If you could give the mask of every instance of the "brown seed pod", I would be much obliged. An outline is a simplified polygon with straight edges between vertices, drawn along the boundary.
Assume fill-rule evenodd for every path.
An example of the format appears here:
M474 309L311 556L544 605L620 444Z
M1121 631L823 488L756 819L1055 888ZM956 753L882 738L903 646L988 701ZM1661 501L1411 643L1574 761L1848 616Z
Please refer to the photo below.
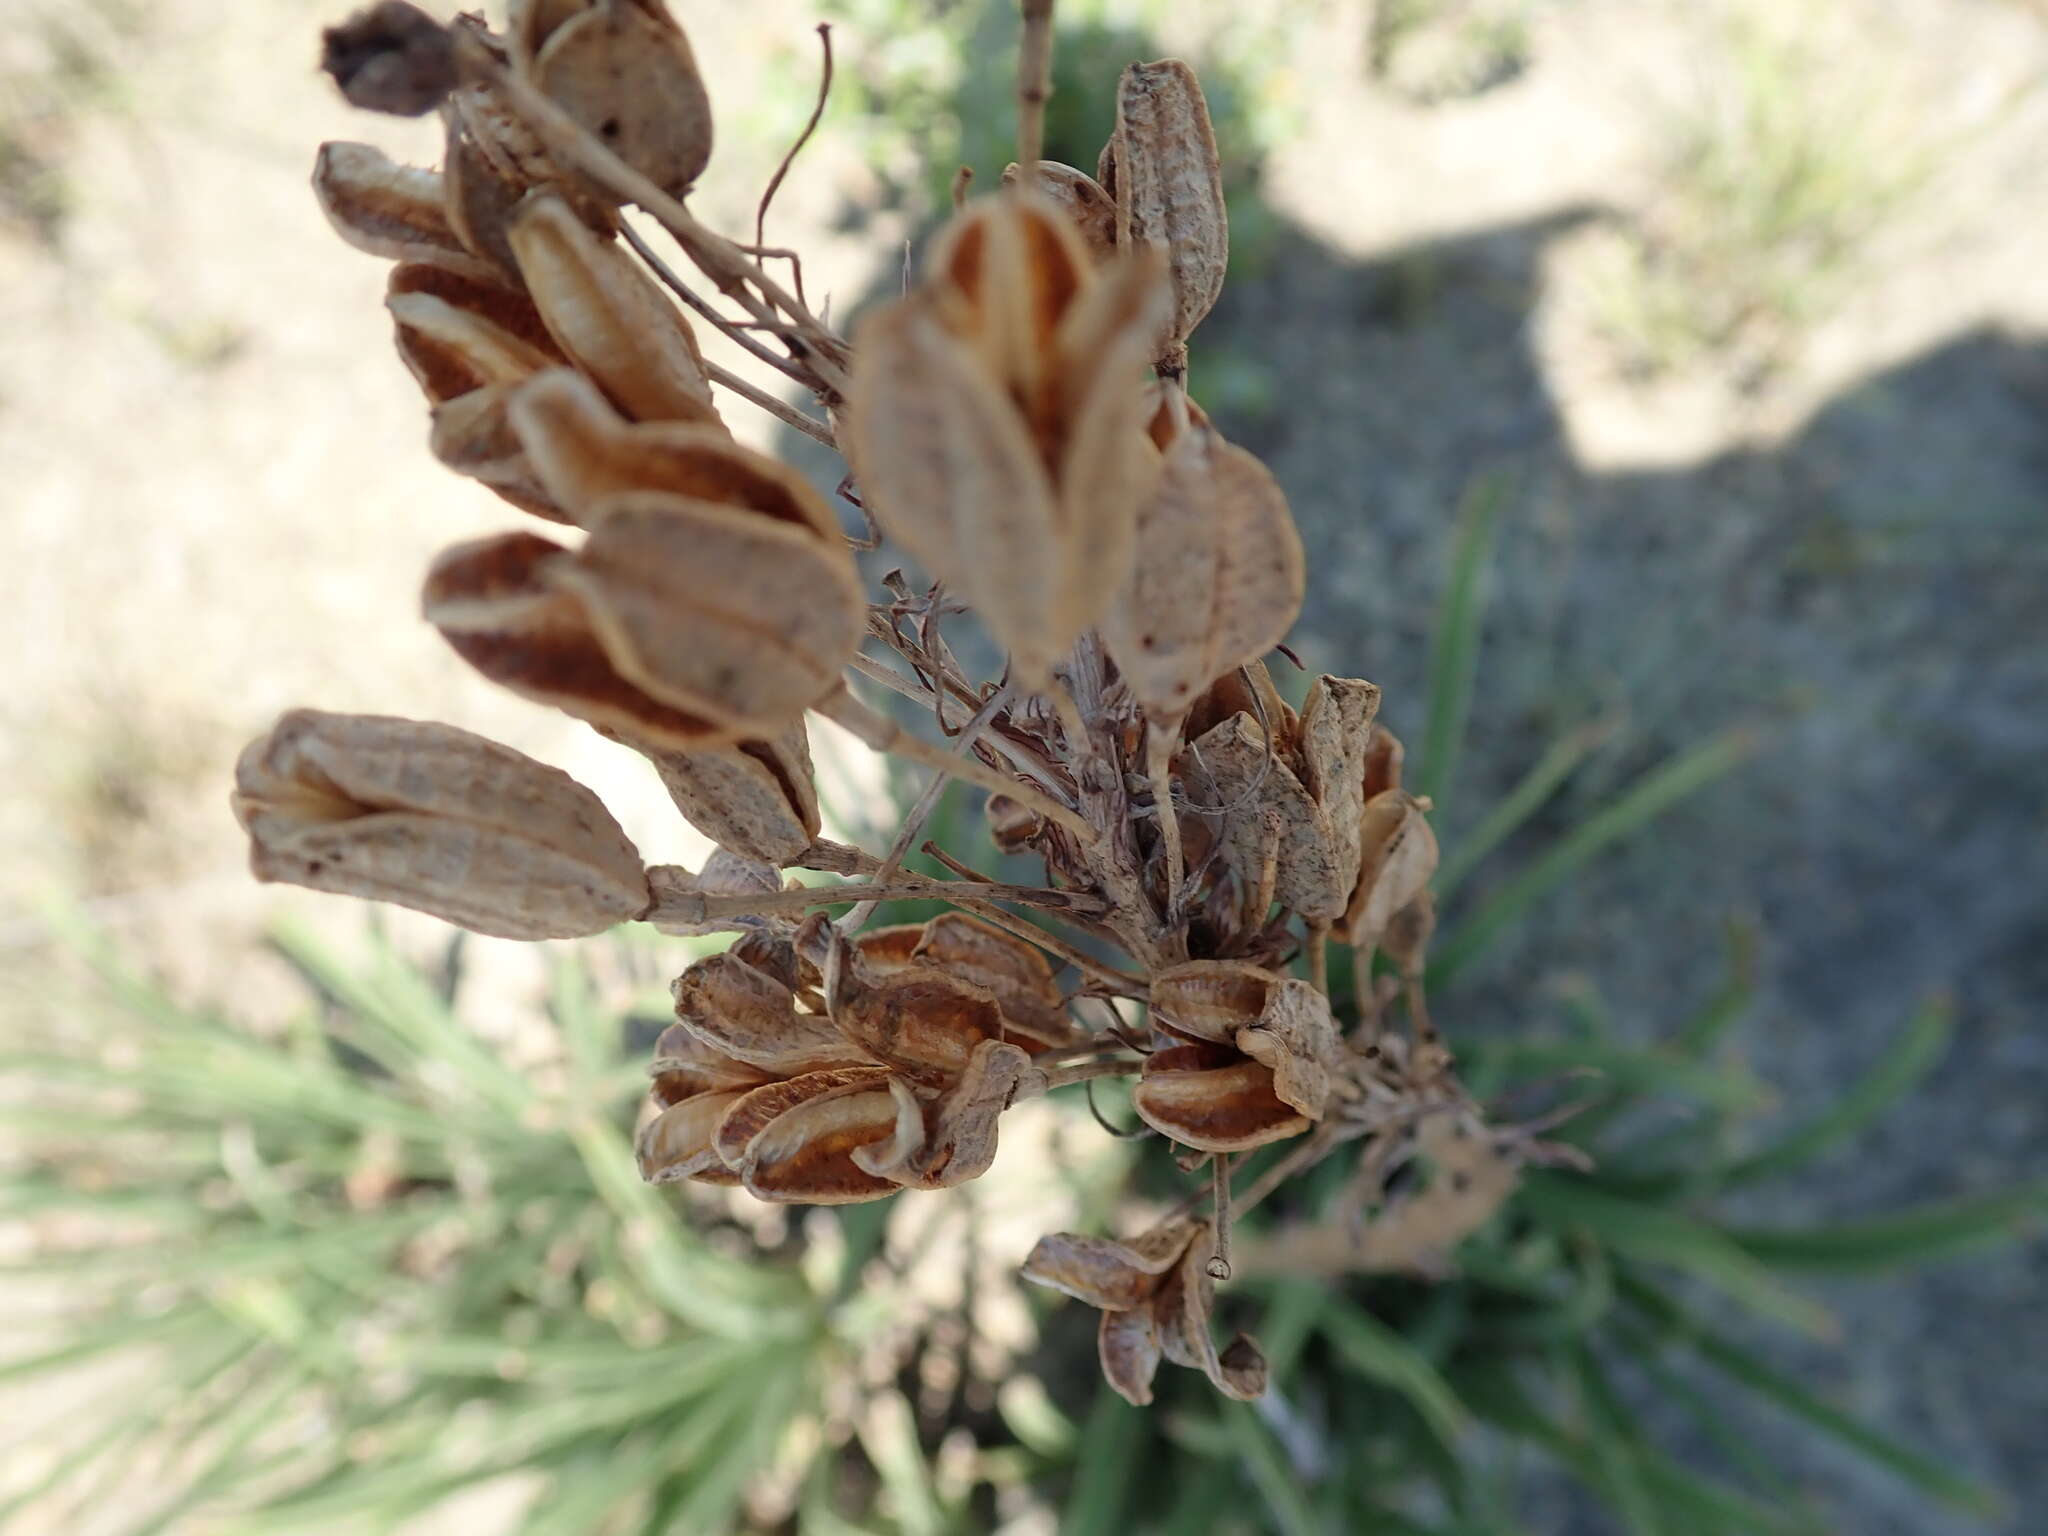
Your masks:
M1136 698L1154 720L1176 722L1210 683L1226 672L1258 659L1283 640L1298 614L1305 587L1305 564L1300 541L1279 485L1253 455L1192 426L1172 441L1151 492L1138 505L1132 570L1102 618L1103 638Z
M1361 856L1357 882L1341 922L1332 927L1337 936L1358 944L1376 943L1394 916L1424 893L1440 859L1438 845L1427 818L1428 802L1399 789L1385 791L1366 802L1361 820Z
M488 385L518 383L538 371L566 362L523 292L492 281L476 279L432 263L404 263L393 269L387 287L386 307L394 319L399 355L434 405Z
M805 478L786 465L734 443L721 427L673 422L634 424L624 421L589 380L566 368L535 376L514 402L513 419L538 471L564 506L576 511L587 527L606 500L627 491L657 491L740 509L812 532L822 548L838 549L841 531L835 515Z
M737 1185L740 1181L719 1156L714 1143L717 1130L725 1115L749 1090L739 1089L702 1093L662 1108L642 1126L635 1140L635 1159L642 1177L649 1184L664 1185L689 1180L712 1184Z
M1207 1045L1185 1045L1157 1051L1147 1058L1132 1096L1133 1108L1146 1123L1178 1143L1205 1151L1221 1153L1245 1151L1307 1131L1311 1119L1276 1096L1272 1070L1230 1049Z
M1272 1071L1276 1097L1313 1119L1321 1119L1326 1111L1331 1072L1338 1062L1339 1038L1327 996L1309 983L1295 978L1275 978L1257 1021L1235 1032L1237 1049Z
M614 243L596 236L560 196L545 191L526 198L511 218L506 231L520 274L555 344L630 418L641 421L670 420L721 424L693 329L643 270Z
M512 534L461 545L444 552L431 567L423 594L423 614L463 658L500 686L637 741L685 752L724 745L743 734L654 698L624 677L612 663L581 600L557 580L558 572L573 558L568 550L535 535Z
M404 905L488 935L525 939L584 937L645 912L651 899L637 850L595 796L562 772L455 727L399 719L296 710L245 750L237 766L234 811L251 839L252 868L258 878Z
M518 383L485 385L434 405L429 445L435 457L445 466L479 482L519 509L558 523L571 523L568 513L553 500L529 460L509 418L509 405Z
M1080 170L1056 161L1040 160L1036 189L1068 215L1090 253L1098 263L1112 256L1116 247L1117 210L1114 200L1096 180ZM1002 184L1007 187L1019 183L1022 169L1014 162L1002 172Z
M1177 1217L1126 1242L1096 1236L1068 1233L1049 1234L1039 1239L1021 1267L1021 1277L1106 1310L1119 1311L1139 1307L1157 1291L1159 1280L1178 1263L1202 1224Z
M861 1168L912 1188L927 1189L951 1188L979 1177L991 1167L997 1148L997 1123L1001 1114L1028 1085L1043 1090L1044 1080L1021 1047L988 1039L976 1046L963 1072L932 1102L921 1100L900 1076L889 1079L896 1112L896 1128L889 1141L855 1148L851 1157Z
M900 1186L859 1166L852 1158L854 1150L888 1140L896 1131L896 1104L889 1088L889 1071L882 1067L846 1067L812 1073L752 1090L732 1105L721 1120L713 1140L719 1156L753 1196L769 1201L832 1204L860 1202L892 1194Z
M496 268L472 254L450 227L445 208L445 189L441 172L396 163L374 146L348 142L328 142L319 147L312 179L316 198L334 230L348 244L367 253L399 261L435 263L478 280L493 280Z
M1369 801L1388 790L1401 788L1405 751L1398 737L1383 724L1376 724L1369 737L1362 767L1362 801Z
M660 0L597 0L562 20L563 6L534 7L514 37L544 35L525 70L534 85L629 165L675 198L685 197L709 160L714 135L711 109L689 42Z
M721 845L777 868L792 862L818 837L821 827L807 734L801 720L770 740L743 741L730 748L691 753L647 750L673 802L695 828Z
M981 1042L1003 1038L1004 1018L992 993L927 964L887 964L889 940L874 964L821 912L801 924L796 939L797 951L818 968L833 1022L850 1042L929 1092L956 1082Z
M1227 861L1253 889L1266 855L1266 819L1271 817L1279 830L1273 894L1280 903L1314 921L1329 921L1344 913L1354 873L1343 863L1328 817L1303 788L1277 749L1270 748L1249 717L1240 713L1205 733L1189 750L1203 767L1209 804L1233 807L1222 819Z
M343 24L324 30L321 68L330 75L350 104L361 109L414 118L431 111L448 95L456 80L452 41L446 29L430 15L403 0L382 0L377 4L349 17Z
M1364 781L1374 722L1380 702L1380 688L1364 680L1319 676L1313 683L1300 714L1296 747L1300 782L1328 819L1338 868L1355 869L1360 856L1360 826L1365 801Z
M909 961L936 968L991 994L1002 1012L1004 1036L1035 1052L1077 1042L1083 1036L1066 1012L1066 1002L1044 952L1025 940L964 912L947 912L933 918L921 927Z
M671 988L678 1020L699 1040L718 1052L779 1078L838 1066L874 1064L848 1044L826 1016L799 1012L790 988L728 951L696 962L676 978Z
M1154 973L1149 994L1152 1022L1184 1040L1233 1045L1240 1030L1258 1023L1270 992L1280 979L1277 973L1246 962L1227 960L1198 960L1173 966Z
M1117 207L1117 246L1124 251L1151 244L1167 253L1175 311L1160 340L1165 347L1179 349L1210 310L1221 291L1227 266L1228 228L1218 155L1206 103L1193 72L1183 61L1171 59L1128 66L1119 81L1117 122L1107 159L1113 167L1102 183Z

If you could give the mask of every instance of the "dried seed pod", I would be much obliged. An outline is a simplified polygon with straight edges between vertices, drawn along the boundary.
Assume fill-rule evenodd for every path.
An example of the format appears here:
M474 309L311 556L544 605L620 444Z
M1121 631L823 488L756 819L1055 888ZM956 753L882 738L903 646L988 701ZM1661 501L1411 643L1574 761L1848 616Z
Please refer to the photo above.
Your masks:
M1171 441L1151 493L1138 504L1135 558L1129 576L1102 616L1103 638L1136 698L1154 720L1176 722L1219 675L1257 660L1285 638L1299 610L1305 587L1305 558L1283 492L1255 456L1193 426Z
M1240 1030L1257 1023L1266 1006L1268 995L1281 978L1275 972L1246 962L1229 960L1189 961L1154 973L1149 1001L1153 1023L1182 1039L1228 1045L1234 1043Z
M405 263L392 270L385 305L394 318L399 354L434 405L489 385L517 383L539 371L565 363L524 293L489 280L478 280L432 263Z
M989 993L1001 1009L1004 1035L1035 1051L1073 1043L1083 1037L1066 1012L1066 1002L1045 953L1025 940L963 912L947 912L931 919L921 929L910 961L935 968Z
M1189 712L1182 733L1191 742L1238 714L1245 714L1273 739L1283 755L1291 756L1291 746L1297 736L1297 716L1278 692L1263 661L1256 661L1219 676L1194 703Z
M682 754L653 748L647 751L674 803L695 828L721 845L778 868L793 862L818 836L821 826L807 734L800 720L772 739L741 742L732 748Z
M1416 898L1394 913L1379 936L1379 946L1405 978L1419 978L1423 972L1427 948L1434 934L1437 918L1434 896L1426 887Z
M534 59L549 37L564 24L591 9L596 0L510 0L506 33L507 44L511 56L521 70L530 72Z
M444 177L436 171L399 164L371 145L331 141L320 146L312 178L316 198L334 230L348 244L367 253L399 261L432 263L479 280L492 280L495 268L472 254L451 229L445 209Z
M1208 1045L1185 1045L1157 1051L1147 1058L1132 1096L1133 1108L1146 1123L1178 1143L1212 1153L1245 1151L1305 1132L1310 1118L1276 1096L1272 1070L1232 1050Z
M448 95L456 80L452 41L446 29L430 15L403 0L382 0L377 4L349 17L343 24L324 30L321 68L331 76L350 104L361 109L414 118L431 111Z
M664 934L692 937L727 931L760 938L763 943L787 945L794 923L780 914L726 916L704 922L680 920L673 914L688 909L693 899L709 895L772 895L781 889L778 869L721 847L714 849L700 872L694 873L680 866L652 866L647 873L654 904L645 920ZM782 967L764 964L758 952L741 952L741 958L782 978ZM792 975L785 982L795 991L796 981Z
M509 404L519 384L489 384L438 403L433 409L429 448L443 465L481 483L517 508L554 522L569 523L572 517L548 494L509 419Z
M1361 802L1369 801L1388 790L1401 788L1405 753L1402 743L1387 726L1375 724L1369 737L1362 767Z
M1039 162L1036 190L1058 205L1075 226L1088 250L1099 263L1112 255L1116 247L1117 209L1113 197L1093 178L1077 168L1047 159ZM1021 168L1013 162L1002 172L1002 184L1008 188L1021 180Z
M635 741L688 752L726 744L742 734L661 701L625 678L613 665L580 598L557 580L557 572L573 558L569 551L535 535L515 534L459 545L443 553L430 569L423 594L423 614L459 654L493 682Z
M551 577L579 598L616 671L647 693L746 738L773 737L842 685L842 673L865 632L866 606L845 545L824 545L812 532L733 508L657 492L636 490L601 503L594 530L573 561L552 570Z
M838 1066L874 1064L852 1047L824 1016L798 1012L791 988L729 952L701 959L687 969L671 984L677 1018L694 1036L718 1052L780 1078Z
M1235 807L1223 820L1227 861L1242 874L1256 875L1265 857L1265 818L1275 818L1280 833L1273 894L1280 903L1314 921L1334 920L1345 911L1354 871L1339 862L1340 853L1328 817L1303 788L1276 749L1269 746L1248 716L1237 715L1210 730L1191 747L1206 773L1210 803Z
M664 1107L643 1125L635 1139L635 1158L643 1180L653 1185L663 1185L689 1180L712 1184L737 1185L740 1177L725 1166L714 1145L717 1130L724 1117L749 1089L703 1093Z
M1177 1217L1127 1242L1073 1233L1048 1234L1037 1241L1020 1270L1023 1278L1052 1288L1104 1310L1117 1311L1139 1307L1157 1291L1159 1279L1172 1269L1189 1246L1201 1224Z
M991 1165L997 1148L997 1123L1001 1114L1028 1085L1042 1091L1044 1079L1020 1047L988 1039L976 1047L961 1075L933 1102L922 1101L899 1076L889 1080L898 1119L890 1141L854 1148L851 1158L863 1169L915 1189L951 1188L983 1175Z
M1045 824L1042 818L1010 797L991 794L984 803L984 814L991 840L1000 851L1013 854L1024 851L1042 834Z
M1357 880L1341 922L1332 927L1337 936L1359 944L1376 943L1395 914L1423 895L1440 859L1437 841L1427 818L1428 802L1399 789L1385 791L1365 803L1361 823L1361 856Z
M1055 331L1089 283L1092 261L1078 233L1055 204L1034 193L1013 189L1004 195L979 199L956 214L935 238L928 264L931 297L949 331L971 346L998 387L1028 408L1046 370Z
M811 916L797 930L797 951L819 969L832 1019L846 1039L927 1091L943 1088L959 1078L982 1041L1002 1039L1004 1019L996 999L990 992L926 964L908 964L895 967L871 963L822 912Z
M1233 1399L1248 1401L1263 1395L1269 1379L1266 1363L1252 1340L1240 1334L1219 1357L1210 1333L1210 1315L1213 1305L1214 1283L1208 1271L1208 1229L1205 1223L1199 1241L1191 1243L1174 1270L1169 1274L1152 1304L1162 1354L1168 1361L1203 1371L1217 1389Z
M835 1204L865 1201L893 1193L900 1186L859 1166L852 1158L854 1150L888 1140L896 1131L896 1105L889 1088L890 1073L884 1067L846 1067L812 1073L752 1090L731 1106L721 1120L713 1141L719 1155L751 1194L768 1201Z
M651 901L638 853L596 796L563 773L505 747L453 727L399 719L296 710L245 750L237 766L234 810L250 838L256 878L393 902L489 935L525 939L584 937L640 915Z
M527 197L506 228L518 270L546 327L560 349L629 417L643 421L674 420L720 424L701 353L689 324L642 269L614 243L597 237L560 196L544 192Z
M1161 341L1170 348L1179 348L1209 312L1221 291L1227 266L1228 230L1219 159L1206 103L1192 69L1177 59L1127 66L1119 82L1117 120L1109 155L1114 171L1102 181L1117 207L1117 244L1123 251L1150 244L1168 253L1175 311ZM1163 372L1178 371L1162 356Z
M702 424L625 422L590 381L570 369L555 369L532 378L514 403L513 420L538 470L560 501L591 527L607 499L628 491L658 491L739 509L810 531L823 548L838 549L842 538L836 516L806 479L784 464L734 443L722 428Z
M1236 1031L1235 1042L1239 1050L1272 1071L1276 1097L1313 1119L1322 1119L1327 1106L1331 1072L1338 1062L1338 1036L1328 998L1307 982L1293 978L1275 978L1257 1022Z
M634 169L677 198L685 197L709 160L714 136L711 108L689 42L661 0L598 0L563 20L563 7L549 6L528 13L514 34L529 39L545 31L527 69L533 84Z
M1296 749L1302 786L1328 818L1338 868L1353 869L1358 863L1366 765L1381 689L1366 680L1319 676L1312 685L1300 715Z

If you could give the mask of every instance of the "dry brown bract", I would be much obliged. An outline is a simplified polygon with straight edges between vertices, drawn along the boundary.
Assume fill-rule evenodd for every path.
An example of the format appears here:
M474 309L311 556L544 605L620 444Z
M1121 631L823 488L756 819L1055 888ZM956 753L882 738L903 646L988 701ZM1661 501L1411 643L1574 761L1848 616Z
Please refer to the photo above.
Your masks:
M594 797L556 771L448 726L295 711L243 756L235 796L259 877L399 902L492 935L564 938L641 918L665 933L738 937L678 976L637 1156L651 1182L737 1185L765 1201L843 1203L957 1185L988 1170L1010 1105L1103 1075L1129 1078L1138 1119L1209 1186L1131 1244L1061 1233L1038 1244L1025 1274L1102 1307L1101 1362L1115 1390L1146 1403L1161 1359L1197 1368L1233 1397L1262 1392L1267 1367L1246 1338L1218 1353L1208 1328L1215 1281L1231 1274L1231 1224L1299 1171L1360 1142L1354 1222L1300 1234L1300 1268L1434 1267L1513 1187L1517 1142L1487 1133L1428 1025L1423 989L1436 844L1369 681L1320 675L1293 707L1265 669L1302 605L1305 561L1284 494L1255 456L1224 439L1188 389L1188 339L1220 293L1229 249L1221 170L1200 85L1179 60L1131 65L1116 86L1116 130L1094 176L1042 157L1051 5L1026 4L1017 166L937 232L917 287L866 316L851 346L761 264L767 252L709 229L685 202L713 147L711 106L690 44L660 0L515 0L503 38L472 14L443 27L393 5L330 40L338 78L358 101L442 114L447 154L438 171L398 166L363 144L323 146L313 186L341 238L393 263L387 301L399 354L427 397L436 458L556 529L505 532L444 551L425 576L423 614L483 676L577 717L652 762L681 814L718 845L700 869L648 868ZM935 776L883 850L829 841L810 767L809 712ZM864 591L840 510L797 470L732 440L720 390L847 452L846 499L923 568L929 586L886 566L879 594ZM954 879L904 871L947 779L984 787L997 847L1043 861L1042 884L998 884L953 849L929 849ZM705 362L693 326L708 323L811 397L797 406ZM1354 944L1361 1006L1345 1035L1326 995L1330 935ZM994 676L968 672L947 628L971 614L1005 655ZM879 902L936 898L950 910L917 925L867 926ZM873 681L906 701L902 720L855 699L848 680ZM1389 1201L1386 1174L1418 1158L1432 1174ZM1235 1201L1231 1165L1271 1146ZM789 867L840 877L824 887L784 881Z

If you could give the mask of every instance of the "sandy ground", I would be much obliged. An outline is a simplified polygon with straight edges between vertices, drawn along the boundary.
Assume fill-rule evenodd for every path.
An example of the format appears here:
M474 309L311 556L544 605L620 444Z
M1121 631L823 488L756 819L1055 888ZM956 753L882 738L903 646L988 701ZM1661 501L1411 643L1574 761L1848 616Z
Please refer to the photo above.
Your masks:
M1795 1110L1820 1101L1930 989L1963 1001L1958 1050L1912 1117L1772 1214L1848 1214L2048 1168L2048 1062L2036 1037L2047 939L2040 535L2048 494L2048 96L2048 24L2012 0L1845 0L1806 8L1854 44L1800 90L1853 89L1881 129L1864 153L1930 169L1855 238L1853 256L1762 370L1748 336L1646 376L1616 321L1616 249L1674 213L1673 134L1731 71L1721 7L1594 0L1527 7L1520 63L1493 89L1431 93L1364 69L1369 4L1297 5L1258 72L1292 126L1261 180L1278 230L1199 340L1196 362L1253 382L1229 423L1289 487L1312 552L1309 660L1383 682L1394 722L1411 721L1453 505L1476 468L1506 468L1513 484L1472 748L1445 814L1453 838L1560 727L1601 710L1627 720L1615 773L1738 718L1767 724L1771 748L1755 770L1596 872L1535 922L1489 977L1473 1028L1540 1019L1561 987L1597 984L1627 1027L1649 1034L1712 986L1719 928L1733 912L1759 916L1767 930L1767 1009L1749 1046ZM251 936L284 903L347 926L348 903L254 888L224 799L235 749L294 703L449 719L560 764L606 795L650 859L694 861L698 848L637 760L476 680L415 617L419 572L444 544L512 525L514 514L430 462L423 404L388 347L379 264L333 238L304 185L319 140L358 137L428 161L432 130L350 113L311 73L312 30L334 8L288 0L224 10L175 0L105 34L113 81L57 134L72 209L54 246L0 224L0 524L13 620L1 634L0 967L27 966L41 942L37 901L80 896L195 988L247 984ZM1854 1349L1797 1361L1888 1425L2021 1493L2046 1491L2032 1438L2048 1412L2034 1251L1838 1298ZM732 133L704 200L734 228L808 105L810 9L780 0L743 9L684 6ZM815 150L781 197L775 232L809 251L811 286L847 302L894 271L905 223L870 208L868 166ZM1856 1532L1937 1532L1940 1519L1818 1452L1801 1475L1848 1492ZM857 807L873 785L848 767L840 798ZM10 0L46 20L57 0Z

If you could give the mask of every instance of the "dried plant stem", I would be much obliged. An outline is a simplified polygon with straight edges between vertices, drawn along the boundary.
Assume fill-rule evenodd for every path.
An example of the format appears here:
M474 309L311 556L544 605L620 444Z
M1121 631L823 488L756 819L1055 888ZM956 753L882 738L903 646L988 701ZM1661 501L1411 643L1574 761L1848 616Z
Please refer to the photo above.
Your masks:
M843 398L848 388L847 374L836 358L844 355L845 344L730 240L703 225L685 205L621 159L544 94L497 62L478 42L465 36L457 39L464 70L487 79L508 98L554 154L585 171L619 198L637 204L657 220L722 292L783 339L826 388Z
M934 773L905 819L874 877L876 883L886 885L897 873L902 859L932 813L950 780L949 775ZM965 757L997 715L1010 701L1010 690L1006 685L991 695L953 741L952 752L957 757ZM871 918L877 903L864 902L847 915L841 926L848 932L858 930Z
M1148 721L1146 760L1165 860L1165 920L1169 927L1175 927L1185 873L1184 853L1178 817L1172 794L1172 759L1175 740L1179 733L1178 722Z
M1051 76L1054 0L1022 0L1023 32L1018 59L1018 102L1019 110L1018 155L1020 180L1025 187L1035 190L1039 177L1039 163L1042 158L1046 106L1051 93Z
M854 670L905 698L921 705L931 706L936 696L935 692L918 679L909 677L877 658L856 652L850 663ZM949 730L957 728L954 722L940 717Z
M872 749L960 778L992 793L1002 794L1080 837L1093 837L1093 830L1072 811L1036 789L970 755L957 757L906 732L896 722L860 703L843 686L813 708L816 712L848 729Z
M828 102L834 74L834 63L830 23L820 22L816 28L822 47L822 71L817 98L812 111L800 134L783 158L765 189L757 209L755 235L755 246L764 244L765 217L772 201L797 157L815 132ZM796 278L801 296L801 266L795 266Z
M759 389L744 379L707 359L704 365L707 375L712 381L829 448L837 448L836 439L828 426L795 407Z
M748 353L810 389L815 383L801 367L766 346L739 324L720 314L710 302L694 291L630 224L621 223L621 234L625 241L664 284L687 306Z
M1052 934L998 909L956 894L951 898L960 906L1029 941L1049 955L1074 966L1103 990L1135 999L1144 999L1149 991L1146 979L1114 968ZM962 879L981 885L995 885L993 878L972 869L928 840L921 850Z
M1328 990L1327 940L1329 924L1322 922L1308 923L1305 950L1310 982L1317 990L1327 996Z
M773 893L677 891L667 893L639 919L656 926L706 924L733 917L756 916L848 902L934 899L951 901L954 883L907 875L888 885L863 881L813 887L796 887ZM1098 900L1084 893L1032 886L998 885L977 888L983 899L1094 915L1102 909Z
M1357 1021L1354 1031L1354 1040L1369 1041L1378 1033L1378 997L1373 974L1373 964L1378 944L1371 940L1363 940L1353 945L1353 975L1355 1008Z
M1218 1153L1212 1156L1213 1219L1214 1251L1205 1267L1209 1276L1216 1281L1228 1281L1232 1276L1231 1247L1233 1213L1229 1175L1230 1155Z
M1114 1060L1077 1062L1060 1067L1046 1073L1047 1091L1106 1077L1135 1075L1142 1069L1143 1061L1126 1058L1119 1058Z

